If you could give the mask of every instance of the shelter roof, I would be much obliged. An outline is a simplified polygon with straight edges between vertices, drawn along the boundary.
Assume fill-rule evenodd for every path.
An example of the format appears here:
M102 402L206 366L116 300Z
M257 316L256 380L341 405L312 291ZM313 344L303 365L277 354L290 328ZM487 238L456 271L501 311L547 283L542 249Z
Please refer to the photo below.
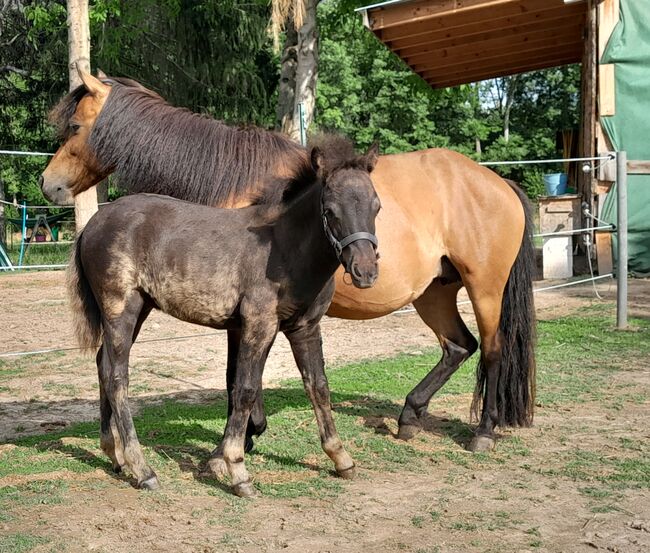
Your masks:
M364 24L384 43L435 89L551 67L581 62L583 53L587 2L583 0L393 0L358 9L364 15Z

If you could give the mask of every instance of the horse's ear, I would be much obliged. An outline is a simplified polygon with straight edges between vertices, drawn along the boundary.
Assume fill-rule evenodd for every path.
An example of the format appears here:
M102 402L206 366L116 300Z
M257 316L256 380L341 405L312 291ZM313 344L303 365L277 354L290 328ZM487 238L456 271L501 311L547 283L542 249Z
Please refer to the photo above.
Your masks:
M322 175L323 165L323 155L322 150L316 146L311 149L310 156L312 168L317 175Z
M84 85L88 92L94 96L104 96L108 94L110 90L109 86L104 84L97 78L80 68L78 64L76 66L77 72Z
M379 153L379 144L375 141L370 147L365 155L365 159L368 172L372 172L376 165L378 159Z
M107 79L108 77L105 72L98 68L96 71L96 75L98 79L103 80L103 79Z

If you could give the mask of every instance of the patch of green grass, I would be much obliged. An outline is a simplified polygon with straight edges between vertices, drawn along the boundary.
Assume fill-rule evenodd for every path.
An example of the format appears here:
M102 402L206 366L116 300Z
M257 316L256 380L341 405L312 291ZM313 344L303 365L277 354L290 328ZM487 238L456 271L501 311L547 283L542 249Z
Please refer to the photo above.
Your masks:
M521 437L513 436L502 440L496 453L472 456L460 450L458 445L469 437L472 429L460 420L448 421L442 428L446 435L442 438L423 433L411 444L397 441L386 431L377 430L373 418L398 418L405 396L439 359L439 350L431 349L420 355L400 355L393 358L351 364L328 371L336 423L343 442L359 466L378 471L429 472L434 464L441 473L441 480L450 484L464 480L469 471L488 464L502 464L513 459L524 468L520 458L530 456L529 446ZM633 321L638 330L630 333L613 331L613 320L604 314L609 307L599 307L572 317L540 323L540 344L538 350L538 398L543 405L567 404L612 396L622 391L605 387L614 370L626 370L628 363L647 358L650 353L650 321ZM334 497L344 488L344 481L332 476L333 464L322 451L313 411L299 380L292 379L264 392L269 425L267 432L256 440L255 450L246 459L257 486L265 495L281 498L301 496ZM167 488L186 494L210 493L228 499L228 492L215 482L179 479L181 472L196 472L222 436L226 415L225 393L205 396L205 404L170 401L144 408L134 421L147 459L159 473ZM110 472L110 464L98 446L98 422L79 424L56 433L16 440L17 448L0 456L0 475L42 473L65 469L75 472L85 472L100 468ZM629 452L639 454L632 458L610 458L591 452L572 452L563 465L549 469L556 475L588 482L601 482L613 489L618 486L647 487L650 480L649 452L642 442L625 441L621 444ZM462 366L440 392L440 396L472 392L474 385L475 363L470 361ZM19 375L26 367L14 361L9 364L0 362L0 377L11 371ZM496 499L509 499L503 488ZM486 524L499 525L502 519L491 519ZM641 396L638 390L630 389L627 394ZM435 441L436 451L426 447Z
M4 536L0 536L0 553L22 553L29 552L37 546L48 542L49 540L43 537L20 533Z

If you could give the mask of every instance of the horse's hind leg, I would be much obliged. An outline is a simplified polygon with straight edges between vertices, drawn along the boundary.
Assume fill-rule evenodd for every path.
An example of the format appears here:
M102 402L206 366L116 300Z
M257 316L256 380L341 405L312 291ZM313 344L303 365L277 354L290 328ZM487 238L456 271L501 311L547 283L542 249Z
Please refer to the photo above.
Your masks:
M241 331L237 329L232 329L227 331L228 341L228 352L226 377L228 402L227 414L229 418L233 408L233 394L241 337ZM250 452L254 447L253 436L259 436L265 431L267 424L264 408L263 397L263 390L258 395L253 406L247 425L245 440L245 453ZM204 476L214 476L221 478L227 474L227 467L223 458L223 440L212 452L203 471Z
M124 465L130 470L137 481L138 487L148 489L158 488L158 482L154 471L149 467L144 458L133 422L128 402L128 363L130 351L136 331L141 323L140 316L144 307L144 300L138 292L132 292L119 315L112 317L104 317L102 323L104 331L104 342L101 349L101 358L98 365L101 386L110 406L113 421L122 446Z
M101 376L101 368L100 364L103 356L103 346L98 350L96 361L98 369L100 401L100 442L101 448L104 452L112 461L113 470L117 473L121 472L122 468L125 464L123 447L114 421L112 417L112 409L103 384L103 380ZM133 334L133 341L134 343L142 325L153 308L149 305L145 304L140 313Z
M336 430L332 414L329 389L327 379L325 374L320 325L315 326L292 333L287 331L286 335L289 340L295 359L302 376L305 389L313 406L318 424L322 447L325 452L334 463L337 473L344 478L353 478L355 474L355 465L352 458L345 449Z
M441 284L439 280L434 280L422 296L413 303L422 320L436 333L442 349L442 357L438 363L408 395L399 420L398 438L408 440L421 430L423 416L426 412L431 398L444 384L466 359L477 350L477 342L465 325L458 312L456 300L458 291L463 284L459 282Z
M479 294L478 288L469 284L468 289L473 305L481 338L481 358L478 370L483 371L484 387L482 402L482 410L478 427L475 431L475 435L467 448L471 451L477 452L493 450L495 443L495 436L494 431L499 421L499 409L497 396L500 376L502 351L502 339L499 327L502 305L502 294L503 288L493 281L490 290ZM476 393L480 393L477 387Z

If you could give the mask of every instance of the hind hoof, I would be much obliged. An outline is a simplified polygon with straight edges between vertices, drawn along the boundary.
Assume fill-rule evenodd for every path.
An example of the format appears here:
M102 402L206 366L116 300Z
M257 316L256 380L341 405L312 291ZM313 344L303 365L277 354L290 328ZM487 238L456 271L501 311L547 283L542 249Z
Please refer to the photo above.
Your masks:
M139 483L137 488L149 491L153 491L159 489L160 485L156 476L155 475Z
M247 498L257 497L258 493L250 480L249 481L243 482L239 484L233 485L233 491L238 497Z
M495 440L487 436L475 436L469 444L467 448L469 451L477 453L482 452L487 452L492 451L495 447Z
M254 442L252 438L253 437L246 437L245 442L245 448L244 446L245 453L249 453L253 450L254 446Z
M405 424L399 426L398 435L397 433L397 438L404 441L409 441L422 430L420 426L414 425Z
M355 478L356 476L356 469L355 465L352 465L352 466L346 469L338 470L337 471L338 476L342 478L347 480L351 480Z

